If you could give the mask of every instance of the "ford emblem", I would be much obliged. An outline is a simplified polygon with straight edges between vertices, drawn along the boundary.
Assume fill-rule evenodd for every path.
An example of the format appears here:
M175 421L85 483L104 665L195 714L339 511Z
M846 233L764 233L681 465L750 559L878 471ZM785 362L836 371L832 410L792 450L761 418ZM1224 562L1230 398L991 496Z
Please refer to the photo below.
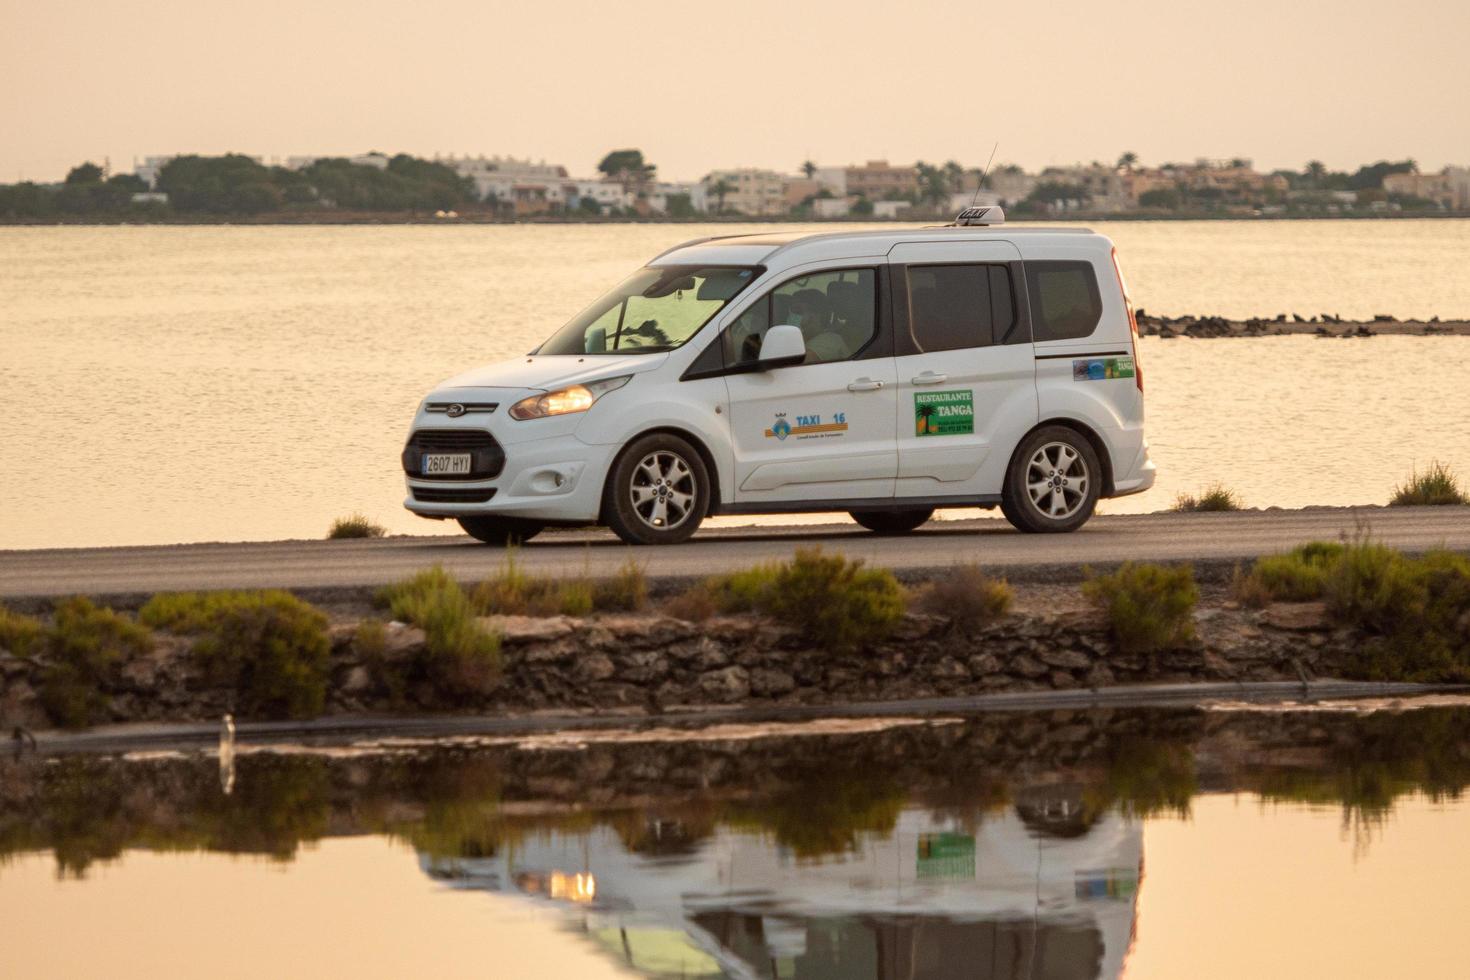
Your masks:
M448 406L446 410L447 417L452 418L457 418L463 416L466 411L466 407L462 404L456 403Z

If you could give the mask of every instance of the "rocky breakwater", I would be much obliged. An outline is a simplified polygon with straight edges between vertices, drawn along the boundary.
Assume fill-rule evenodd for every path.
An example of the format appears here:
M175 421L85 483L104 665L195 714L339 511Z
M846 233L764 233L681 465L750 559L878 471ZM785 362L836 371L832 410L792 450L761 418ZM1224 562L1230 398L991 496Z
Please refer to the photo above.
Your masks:
M500 671L495 681L476 697L446 703L429 687L403 683L424 651L425 633L410 625L390 622L368 645L356 623L333 623L325 714L442 711L512 713L553 710L664 713L718 706L840 703L1084 688L1155 682L1293 680L1323 676L1346 677L1356 632L1331 625L1320 603L1277 603L1259 611L1219 604L1195 610L1195 638L1175 649L1141 655L1120 651L1103 614L1087 611L1012 614L972 631L959 630L946 617L912 612L882 641L841 653L818 648L797 628L752 615L724 616L693 622L664 615L637 614L572 617L493 616L480 622L500 637ZM102 690L106 719L116 722L205 720L238 710L232 690L211 683L185 637L160 634L148 652L124 664ZM40 728L50 725L42 700L45 664L0 651L0 723Z
M1157 316L1140 309L1136 315L1140 335L1167 339L1180 337L1199 339L1271 336L1277 335L1304 334L1327 338L1362 338L1380 335L1455 335L1470 336L1470 320L1442 320L1437 316L1427 320L1400 320L1389 314L1380 314L1367 321L1348 320L1334 314L1304 316L1296 314L1238 320L1214 315Z

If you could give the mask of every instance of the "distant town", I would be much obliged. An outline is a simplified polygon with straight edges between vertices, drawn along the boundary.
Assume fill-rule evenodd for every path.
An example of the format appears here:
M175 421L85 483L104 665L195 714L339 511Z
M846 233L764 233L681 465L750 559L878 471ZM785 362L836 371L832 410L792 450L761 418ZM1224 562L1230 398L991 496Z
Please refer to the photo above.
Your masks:
M1034 174L1007 163L987 170L957 162L900 164L879 160L835 166L806 161L791 173L747 167L714 170L698 181L662 181L654 164L635 148L607 152L593 173L575 177L565 165L504 156L422 158L373 152L351 157L291 157L269 160L240 154L153 156L139 160L127 171L87 161L71 169L62 182L0 185L0 221L12 223L139 221L562 220L929 220L947 218L971 203L999 204L1017 216L1219 217L1421 215L1470 212L1470 168L1457 166L1422 174L1413 160L1367 164L1354 171L1332 171L1316 161L1294 170L1259 171L1245 158L1145 165L1131 152L1114 161L1045 168Z

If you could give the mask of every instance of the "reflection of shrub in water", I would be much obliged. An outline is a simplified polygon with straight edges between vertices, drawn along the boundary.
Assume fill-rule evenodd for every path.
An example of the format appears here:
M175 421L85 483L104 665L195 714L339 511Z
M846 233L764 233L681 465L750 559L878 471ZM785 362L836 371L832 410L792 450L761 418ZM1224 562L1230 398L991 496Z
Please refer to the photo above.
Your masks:
M878 772L855 772L845 776L822 776L798 786L786 788L770 799L757 804L732 804L724 822L735 828L768 833L800 859L817 859L856 851L863 835L885 836L892 833L907 797L903 790Z
M1328 749L1325 767L1318 768L1270 769L1253 775L1251 788L1267 800L1341 806L1344 827L1372 828L1381 825L1400 797L1420 792L1436 803L1459 799L1470 782L1470 710L1377 713L1353 719L1348 731L1335 734Z

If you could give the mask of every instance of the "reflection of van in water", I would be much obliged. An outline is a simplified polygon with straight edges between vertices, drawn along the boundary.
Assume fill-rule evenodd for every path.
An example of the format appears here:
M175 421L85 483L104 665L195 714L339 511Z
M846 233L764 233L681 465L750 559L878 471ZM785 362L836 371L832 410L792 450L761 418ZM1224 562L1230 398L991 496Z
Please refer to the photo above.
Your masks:
M547 525L605 524L633 544L685 541L707 515L844 511L873 532L900 533L915 529L941 507L1000 507L1013 526L1031 532L1072 531L1088 520L1098 499L1145 491L1155 478L1143 433L1143 388L1132 313L1110 240L1085 230L1000 227L999 208L976 208L956 226L910 230L731 236L691 241L659 255L526 356L461 375L442 384L420 405L403 457L411 511L430 518L456 518L469 534L492 544L528 538Z

